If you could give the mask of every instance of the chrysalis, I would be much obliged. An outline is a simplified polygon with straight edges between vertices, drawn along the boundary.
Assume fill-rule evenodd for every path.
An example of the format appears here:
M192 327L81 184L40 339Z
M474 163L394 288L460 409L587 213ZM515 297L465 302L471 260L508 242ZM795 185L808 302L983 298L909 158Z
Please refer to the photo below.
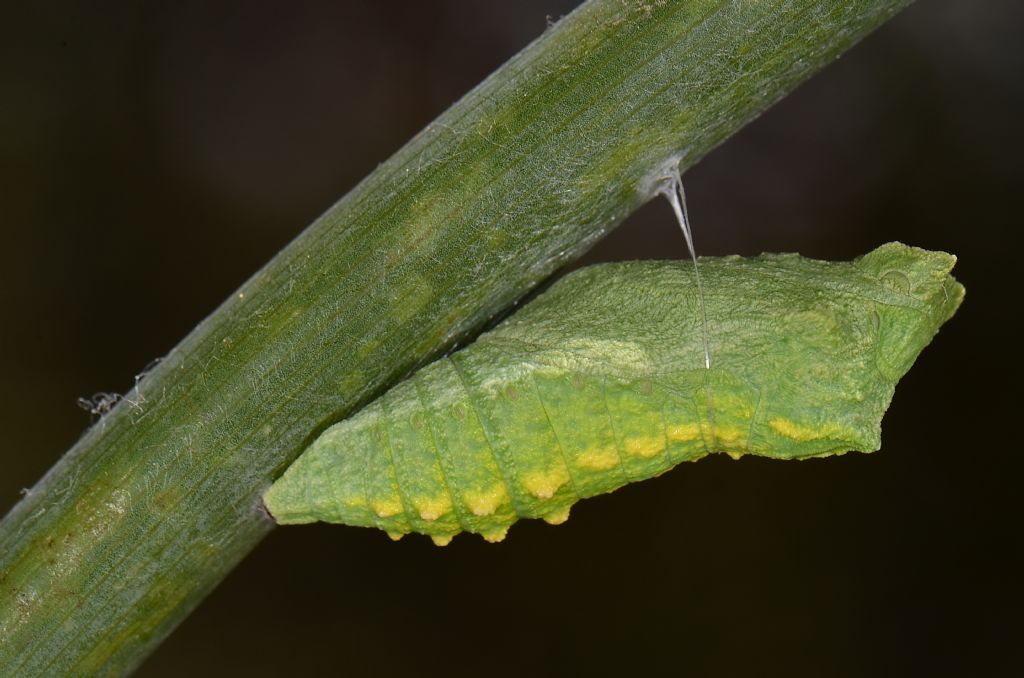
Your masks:
M832 263L788 255L700 259L708 331L714 339L714 361L707 369L693 267L680 262L638 262L597 265L569 275L470 346L424 368L355 415L327 429L267 492L264 503L279 523L330 522L379 527L396 538L409 532L424 533L441 545L463 530L497 542L518 518L542 518L554 524L565 520L573 502L660 474L680 462L696 460L712 452L797 459L879 448L880 421L899 379L962 301L964 290L949 274L956 258L892 242L852 262Z

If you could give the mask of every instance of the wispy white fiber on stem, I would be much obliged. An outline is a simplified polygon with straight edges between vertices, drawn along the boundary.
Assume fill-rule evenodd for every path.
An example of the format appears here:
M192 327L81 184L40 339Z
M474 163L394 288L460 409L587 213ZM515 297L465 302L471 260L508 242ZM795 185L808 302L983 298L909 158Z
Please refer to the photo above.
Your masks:
M672 207L684 236L694 267L699 310L701 317L702 335L705 369L709 372L711 368L710 336L707 319L703 287L691 229L689 222L684 190L678 165L673 167L670 185L665 188L663 192ZM712 445L715 441L712 389L710 374L706 374L706 380L708 417L711 433Z

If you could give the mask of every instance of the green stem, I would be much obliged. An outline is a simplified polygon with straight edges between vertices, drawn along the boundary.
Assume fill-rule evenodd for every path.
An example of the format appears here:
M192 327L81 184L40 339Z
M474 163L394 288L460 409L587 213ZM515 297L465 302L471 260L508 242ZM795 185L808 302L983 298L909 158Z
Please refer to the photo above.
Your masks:
M198 327L48 473L0 524L0 667L6 676L122 673L137 665L272 527L259 502L260 495L318 432L468 333L581 252L658 191L675 162L688 166L906 4L909 0L669 1L590 0L468 94L313 224Z

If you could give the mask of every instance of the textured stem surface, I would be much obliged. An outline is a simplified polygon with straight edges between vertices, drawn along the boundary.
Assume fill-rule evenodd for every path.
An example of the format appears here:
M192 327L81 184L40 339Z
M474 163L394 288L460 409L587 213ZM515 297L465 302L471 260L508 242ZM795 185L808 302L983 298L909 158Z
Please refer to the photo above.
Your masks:
M658 191L676 161L685 168L909 2L902 0L712 2L701 0L635 2L592 0L551 29L445 113L320 218L204 321L70 451L0 524L0 674L23 676L125 672L136 665L271 528L258 497L317 433L468 332L590 245Z

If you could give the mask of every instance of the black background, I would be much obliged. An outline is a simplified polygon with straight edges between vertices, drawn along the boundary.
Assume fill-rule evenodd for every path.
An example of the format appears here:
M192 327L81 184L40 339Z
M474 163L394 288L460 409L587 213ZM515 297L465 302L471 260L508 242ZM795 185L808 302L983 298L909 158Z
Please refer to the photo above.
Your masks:
M792 251L823 258L848 259L891 239L957 253L968 299L902 383L884 423L882 452L798 463L712 458L577 506L565 526L522 522L496 547L464 535L443 550L416 536L394 544L376 530L318 526L276 530L143 666L140 676L286 675L343 672L352 675L672 674L721 676L1008 675L1021 671L1021 543L1018 339L1022 81L1018 2L919 2L716 151L685 176L698 250L704 254ZM149 360L166 353L187 331L308 223L443 109L573 6L571 2L134 3L34 3L0 22L0 431L0 511L6 510L72 444L90 419L74 400L98 391L126 391ZM596 247L587 260L685 256L684 245L666 204L656 200Z

